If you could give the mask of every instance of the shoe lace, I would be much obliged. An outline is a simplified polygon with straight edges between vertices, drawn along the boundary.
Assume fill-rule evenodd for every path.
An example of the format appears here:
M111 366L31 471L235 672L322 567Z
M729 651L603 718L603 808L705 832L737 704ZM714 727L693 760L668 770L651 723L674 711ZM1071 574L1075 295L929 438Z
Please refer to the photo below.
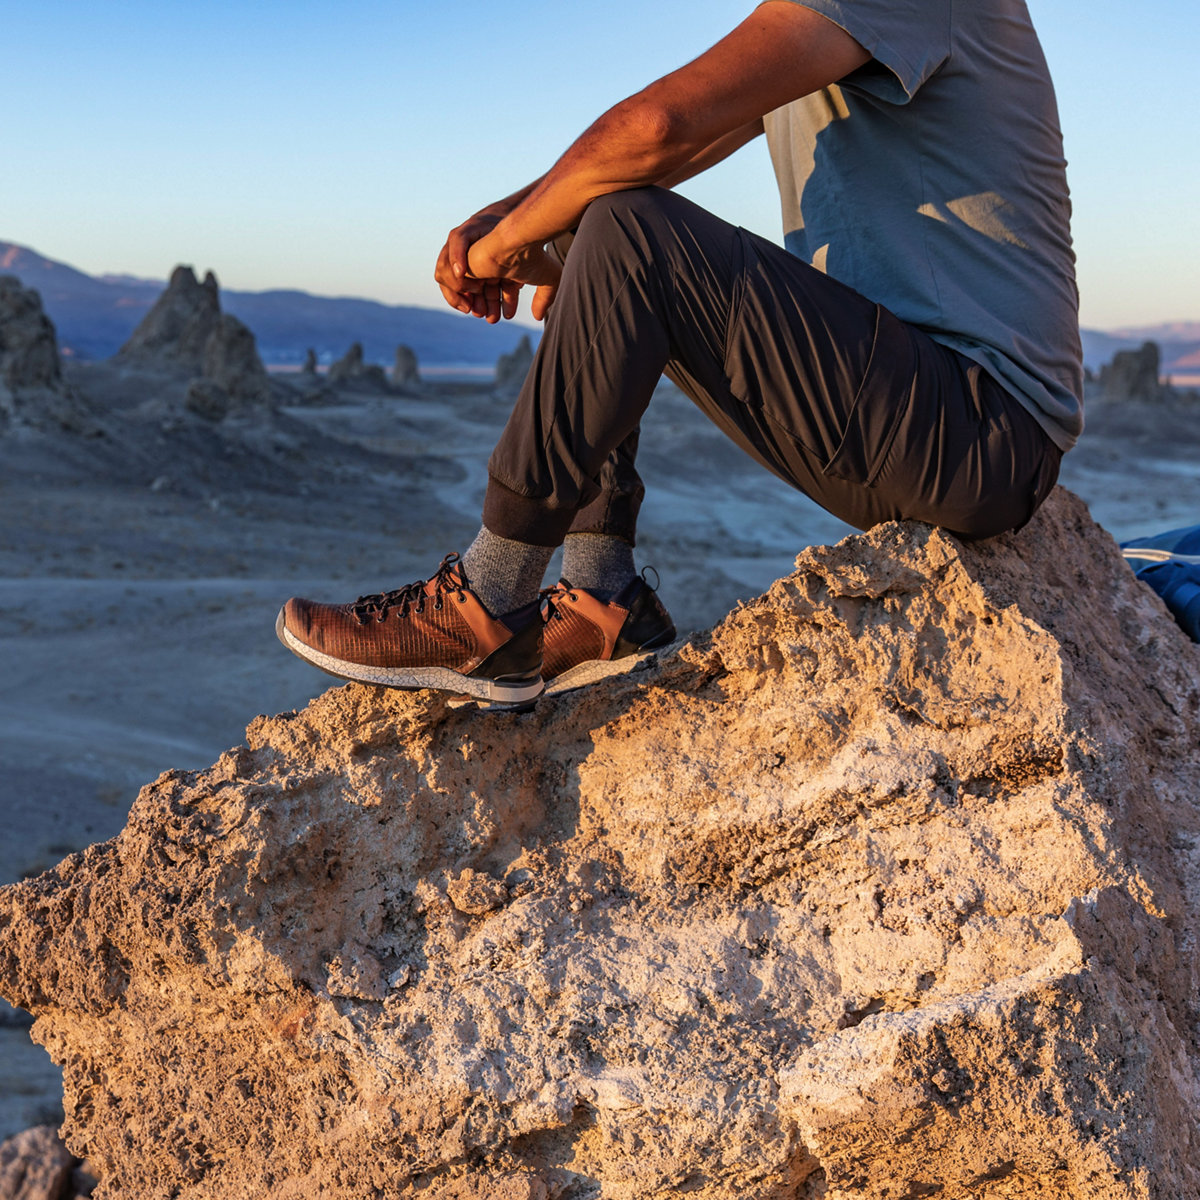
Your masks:
M565 619L558 606L565 600L576 602L578 597L574 589L565 580L540 590L539 599L542 604L542 614L543 624L548 624L552 620L561 620Z
M424 612L426 601L430 598L427 589L429 581L434 584L433 608L440 612L445 594L454 593L461 604L465 599L465 578L458 567L459 554L452 553L445 556L431 581L418 580L391 591L360 596L351 606L351 611L360 626L372 619L383 623L393 609L399 609L398 617L407 619L410 609L419 614Z

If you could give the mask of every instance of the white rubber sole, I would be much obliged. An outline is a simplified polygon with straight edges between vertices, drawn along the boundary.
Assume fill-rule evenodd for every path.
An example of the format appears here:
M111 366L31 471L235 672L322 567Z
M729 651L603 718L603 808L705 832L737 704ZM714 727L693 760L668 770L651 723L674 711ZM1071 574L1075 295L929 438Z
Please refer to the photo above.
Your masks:
M588 660L554 677L546 686L546 696L557 695L591 685L606 678L629 673L651 664L658 655L673 647L677 642L627 656L616 660Z
M533 682L516 685L500 683L485 678L471 678L448 668L434 667L412 668L391 668L366 665L343 660L310 647L291 634L285 625L284 612L281 608L275 626L276 634L283 645L298 657L330 675L350 681L408 690L433 689L467 696L488 707L509 707L528 704L542 694L545 686L540 678Z

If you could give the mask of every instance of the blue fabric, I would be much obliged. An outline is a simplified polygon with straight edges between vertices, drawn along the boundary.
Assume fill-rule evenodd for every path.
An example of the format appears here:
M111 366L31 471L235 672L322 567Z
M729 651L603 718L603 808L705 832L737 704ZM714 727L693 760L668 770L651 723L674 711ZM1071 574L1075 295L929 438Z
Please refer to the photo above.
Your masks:
M1200 561L1189 561L1181 557L1140 559L1128 552L1149 549L1176 556L1200 556L1200 524L1147 538L1137 539L1123 544L1126 556L1137 577L1157 592L1180 625L1194 641L1200 642Z

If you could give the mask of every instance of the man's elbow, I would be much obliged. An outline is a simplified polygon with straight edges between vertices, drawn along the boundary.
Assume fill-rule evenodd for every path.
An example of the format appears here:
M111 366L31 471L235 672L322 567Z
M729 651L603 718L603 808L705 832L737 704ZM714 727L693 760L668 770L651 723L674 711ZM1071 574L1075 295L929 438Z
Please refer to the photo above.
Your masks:
M635 96L610 110L602 120L607 126L604 138L613 152L613 166L620 164L629 178L623 182L655 182L667 173L692 157L696 149L691 143L689 124L677 110L641 96Z

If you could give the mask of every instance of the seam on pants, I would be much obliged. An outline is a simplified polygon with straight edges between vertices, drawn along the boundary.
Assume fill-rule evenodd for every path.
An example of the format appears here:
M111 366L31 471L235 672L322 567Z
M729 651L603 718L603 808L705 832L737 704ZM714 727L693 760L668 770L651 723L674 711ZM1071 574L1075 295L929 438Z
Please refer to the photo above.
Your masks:
M582 371L586 360L594 350L597 339L609 320L617 302L632 279L632 270L626 274L619 288L615 290L609 306L596 325L576 368L569 379L564 382L564 394L575 386L578 376ZM550 439L554 428L552 422L548 427L542 445L543 454L548 455ZM509 488L515 491L519 489Z

